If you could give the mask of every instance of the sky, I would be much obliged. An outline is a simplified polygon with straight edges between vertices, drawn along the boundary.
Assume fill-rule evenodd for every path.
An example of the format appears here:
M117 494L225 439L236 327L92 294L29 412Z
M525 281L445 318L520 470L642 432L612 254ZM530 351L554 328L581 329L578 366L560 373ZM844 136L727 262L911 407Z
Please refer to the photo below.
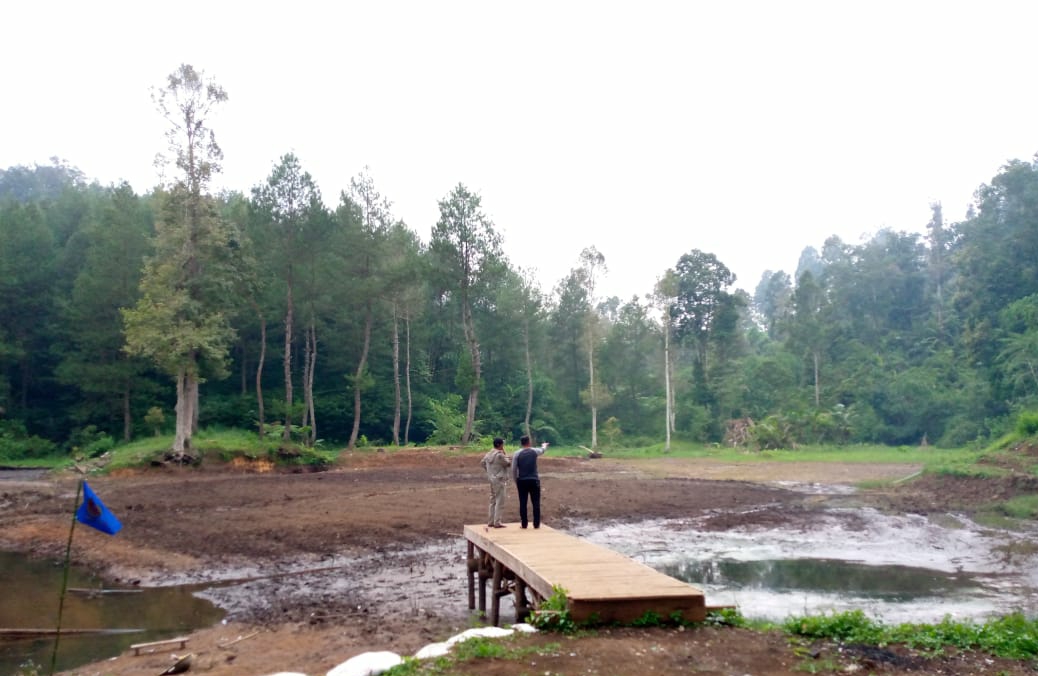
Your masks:
M713 254L737 276L736 286L752 293L765 270L795 271L801 251L834 235L855 244L883 228L924 233L932 202L942 202L946 222L962 220L975 190L1011 159L1031 160L1038 151L1038 94L1033 47L1038 5L1032 1L685 1L527 0L523 2L403 0L276 3L181 0L175 3L54 1L9 3L0 48L0 168L47 163L57 156L105 185L126 180L141 194L159 182L152 160L164 147L165 124L150 96L181 63L189 63L222 86L230 97L210 121L226 157L215 187L250 192L289 151L314 178L331 208L357 173L367 170L397 216L428 242L439 204L459 182L479 194L513 264L531 270L547 293L577 264L581 250L593 246L604 255L607 269L598 286L602 296L647 296L663 273L693 248Z

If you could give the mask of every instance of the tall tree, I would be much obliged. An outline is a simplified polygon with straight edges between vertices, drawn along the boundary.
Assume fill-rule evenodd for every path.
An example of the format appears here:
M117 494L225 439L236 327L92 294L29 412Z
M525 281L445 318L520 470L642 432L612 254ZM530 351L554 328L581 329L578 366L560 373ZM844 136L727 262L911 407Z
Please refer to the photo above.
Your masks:
M225 363L234 334L225 314L233 271L232 243L236 237L219 217L207 189L213 174L219 171L223 155L208 121L217 106L228 100L224 89L186 63L168 76L166 87L153 94L157 108L170 125L166 138L179 174L169 189L158 194L161 205L156 224L155 253L146 263L141 284L141 297L136 306L123 312L128 353L150 358L176 382L176 426L173 448L177 460L185 457L198 422L199 384L208 376L226 376Z
M480 197L459 183L446 198L439 202L440 217L433 229L430 248L441 283L441 297L455 295L466 347L467 364L458 372L469 391L461 443L466 444L472 439L482 377L481 349L473 317L473 305L485 301L488 278L501 258L500 236L495 230L492 222L483 212Z
M792 282L788 274L782 271L765 270L755 290L753 298L753 306L759 316L763 321L765 330L771 338L776 338L776 327L783 317L789 312L792 296Z
M303 170L297 157L291 152L282 157L264 184L253 188L253 201L262 215L260 236L269 245L265 250L265 263L280 272L281 281L284 286L284 343L282 364L285 390L283 439L287 441L291 435L294 406L292 359L298 277L301 261L311 250L314 245L312 231L318 227L323 209L320 192L311 175ZM310 377L316 356L316 332L309 321L305 334L304 395L308 415L312 410ZM311 418L309 422L310 435L316 434L316 421Z
M671 436L675 429L674 398L672 382L673 374L673 361L671 353L671 337L673 330L673 317L675 313L675 305L678 295L678 281L676 272L669 268L657 282L654 290L653 301L661 311L661 322L664 345L664 370L665 406L665 451L669 452L671 444Z
M76 279L66 317L74 329L71 333L71 346L58 370L62 380L78 387L82 395L79 408L84 419L110 421L116 411L121 420L121 435L124 441L130 441L133 432L132 395L144 382L141 377L145 364L139 359L130 358L122 349L124 343L120 308L132 307L139 298L141 262L148 253L152 222L151 216L129 185L124 183L107 194L99 217L86 231L85 264Z
M930 205L932 215L927 227L929 250L928 270L933 288L935 313L938 330L944 333L945 295L945 287L947 279L947 263L948 253L951 242L951 234L945 226L944 222L942 206L940 202L935 202Z
M40 349L45 343L40 334L54 305L53 271L56 257L53 236L47 226L43 212L37 204L0 203L0 314L4 319L0 324L0 371L5 377L0 382L0 409L6 411L5 415L21 419L28 408L30 387L36 377L37 365L43 356Z
M790 342L795 349L802 350L810 358L815 407L819 407L821 403L821 391L820 370L822 354L826 343L823 314L825 306L825 292L810 272L804 272L798 280L793 299L794 306L789 333Z
M709 399L707 380L708 350L711 333L719 315L729 300L728 288L735 282L735 275L714 255L695 249L679 258L675 268L678 285L678 296L675 306L677 331L679 338L691 340L694 347L694 385L698 404L707 404Z
M353 389L353 423L348 445L352 450L358 441L361 423L362 393L369 381L368 363L375 313L381 300L380 293L385 287L386 279L384 273L387 265L385 245L393 222L390 210L391 204L375 187L373 179L366 171L351 179L349 190L343 197L343 203L351 205L356 212L356 221L360 227L350 247L350 256L355 292L361 300L362 332L361 347L352 381Z
M601 383L596 382L595 367L595 345L597 338L597 316L595 308L596 288L600 275L607 271L604 255L592 246L582 250L579 260L579 266L588 304L585 314L585 329L589 376L589 383L586 397L591 413L591 450L597 449L597 421L598 409L602 399L606 396Z

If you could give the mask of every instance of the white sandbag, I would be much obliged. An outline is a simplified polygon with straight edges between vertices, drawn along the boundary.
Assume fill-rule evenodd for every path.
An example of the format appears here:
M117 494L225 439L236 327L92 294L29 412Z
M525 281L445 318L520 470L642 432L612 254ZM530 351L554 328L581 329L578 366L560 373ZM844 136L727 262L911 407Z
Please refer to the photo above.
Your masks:
M379 651L359 654L340 664L328 671L326 676L376 676L393 667L403 663L403 658L397 654L389 651Z
M538 632L538 629L532 625L528 623L518 623L511 625L511 628L517 632L524 633L534 633Z
M430 644L425 646L415 653L414 657L418 659L429 659L443 656L449 653L450 649L450 644L443 642Z
M499 627L489 626L469 629L448 639L446 643L450 645L467 640L471 638L481 637L486 638L498 638L511 635L515 632L511 629L507 629Z

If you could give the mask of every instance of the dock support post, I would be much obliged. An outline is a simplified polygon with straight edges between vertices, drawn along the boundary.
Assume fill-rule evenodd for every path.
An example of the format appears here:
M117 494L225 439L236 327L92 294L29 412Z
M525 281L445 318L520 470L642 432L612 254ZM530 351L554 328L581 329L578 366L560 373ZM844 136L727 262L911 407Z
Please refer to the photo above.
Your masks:
M494 627L499 625L500 611L500 591L502 583L502 564L495 559L493 563L493 573L491 589L492 591L492 600L491 623Z
M486 618L486 582L488 575L487 564L488 554L484 552L479 558L478 571L478 608L481 617Z
M514 603L516 614L515 622L520 623L525 622L529 614L530 610L526 597L526 584L520 577L516 576L514 590Z
M475 609L475 582L476 568L478 564L475 555L475 544L468 540L467 547L467 559L466 563L467 567L468 589L468 607L470 611Z

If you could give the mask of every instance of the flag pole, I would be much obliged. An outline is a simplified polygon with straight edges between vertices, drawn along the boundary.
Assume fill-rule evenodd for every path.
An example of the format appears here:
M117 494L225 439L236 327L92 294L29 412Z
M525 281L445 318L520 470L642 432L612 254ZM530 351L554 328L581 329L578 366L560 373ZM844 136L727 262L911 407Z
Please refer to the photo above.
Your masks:
M50 676L54 676L61 632L63 608L66 595L70 567L71 549L74 531L77 519L76 514L83 485L83 481L81 478L77 484L77 488L73 513L67 544L64 563L63 577L60 595L54 646L51 659L50 670Z

